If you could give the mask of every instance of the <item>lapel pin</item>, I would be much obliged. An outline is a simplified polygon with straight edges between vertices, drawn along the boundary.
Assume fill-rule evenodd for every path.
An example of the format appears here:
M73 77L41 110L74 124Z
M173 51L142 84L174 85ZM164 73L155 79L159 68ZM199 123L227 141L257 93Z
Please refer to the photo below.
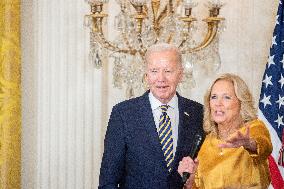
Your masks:
M188 116L190 115L186 112L183 113Z

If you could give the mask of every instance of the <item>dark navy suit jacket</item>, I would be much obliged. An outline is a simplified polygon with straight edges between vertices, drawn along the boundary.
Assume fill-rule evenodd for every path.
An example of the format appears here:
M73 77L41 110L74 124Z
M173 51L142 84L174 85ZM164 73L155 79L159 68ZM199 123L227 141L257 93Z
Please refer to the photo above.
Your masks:
M148 96L149 91L139 97L122 102L114 106L110 117L105 138L104 151L100 172L99 185L99 189L113 189L117 188L130 189L182 189L182 183L181 178L177 171L179 161L184 157L189 155L190 149L192 147L193 139L196 134L204 135L202 127L203 115L203 108L201 104L188 99L184 98L177 94L178 98L179 112L178 141L172 171L168 173L166 165L156 129L155 123Z

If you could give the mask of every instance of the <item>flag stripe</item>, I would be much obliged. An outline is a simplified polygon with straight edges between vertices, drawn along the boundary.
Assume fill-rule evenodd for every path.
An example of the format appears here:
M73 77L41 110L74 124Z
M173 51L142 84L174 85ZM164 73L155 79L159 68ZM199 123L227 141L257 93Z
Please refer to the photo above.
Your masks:
M273 157L271 156L269 156L269 168L272 173L273 171L273 174L271 174L271 179L272 185L274 188L275 189L283 189L284 185L283 179L276 163Z
M271 137L271 139L273 146L273 150L271 155L272 155L274 159L277 159L279 155L279 150L281 149L282 143L278 136L277 132L275 130L270 124L264 116L260 110L258 113L259 120L260 119L264 122L268 129ZM284 176L283 170L281 174L282 176L283 178Z

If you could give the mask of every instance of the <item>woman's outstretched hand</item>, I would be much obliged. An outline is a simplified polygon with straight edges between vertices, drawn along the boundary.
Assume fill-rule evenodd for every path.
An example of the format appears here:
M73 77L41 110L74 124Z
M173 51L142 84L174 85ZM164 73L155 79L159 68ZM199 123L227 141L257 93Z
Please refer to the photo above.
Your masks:
M250 137L250 129L247 125L245 134L243 134L239 131L237 131L231 135L228 139L225 140L225 143L224 143L217 145L221 148L237 148L242 146L246 149L251 152L256 152L257 150L257 146L255 140Z

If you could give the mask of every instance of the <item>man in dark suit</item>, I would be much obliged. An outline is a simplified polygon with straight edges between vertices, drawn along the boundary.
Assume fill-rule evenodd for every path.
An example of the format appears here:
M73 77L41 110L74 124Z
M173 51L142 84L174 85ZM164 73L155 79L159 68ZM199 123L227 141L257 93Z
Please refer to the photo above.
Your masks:
M181 60L181 54L177 48L168 44L157 44L148 49L146 55L146 80L150 90L143 95L139 97L122 102L114 106L109 121L105 138L104 151L100 172L99 185L99 189L113 189L117 188L130 189L181 189L183 186L181 177L177 171L178 163L184 157L189 155L195 135L204 135L202 127L203 113L203 108L201 104L182 97L176 91L177 84L182 80L183 70Z

